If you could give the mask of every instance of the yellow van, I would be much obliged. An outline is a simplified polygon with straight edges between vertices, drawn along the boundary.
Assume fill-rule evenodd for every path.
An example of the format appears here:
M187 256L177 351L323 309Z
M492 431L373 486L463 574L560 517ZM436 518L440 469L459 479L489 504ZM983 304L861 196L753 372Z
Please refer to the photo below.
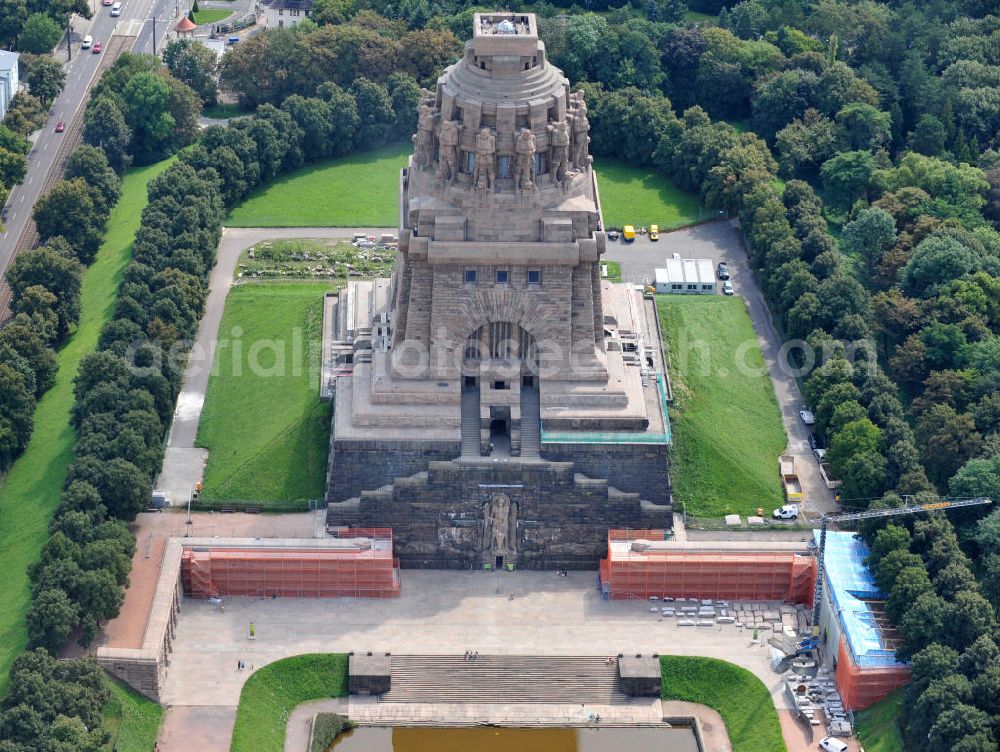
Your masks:
M623 240L627 242L631 242L635 240L636 234L634 226L630 225L624 225L622 232L622 236Z

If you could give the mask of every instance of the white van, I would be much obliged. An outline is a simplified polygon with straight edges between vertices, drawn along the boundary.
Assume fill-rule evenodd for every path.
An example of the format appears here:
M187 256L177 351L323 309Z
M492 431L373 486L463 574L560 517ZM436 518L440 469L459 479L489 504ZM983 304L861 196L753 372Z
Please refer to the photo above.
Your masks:
M847 752L848 746L846 743L838 739L831 737L826 737L820 741L819 746L820 749L826 752Z
M115 17L120 16L122 11L122 2L115 2L112 6L110 16Z
M88 35L83 38L81 45L81 49L90 49L92 45L93 41L92 36Z

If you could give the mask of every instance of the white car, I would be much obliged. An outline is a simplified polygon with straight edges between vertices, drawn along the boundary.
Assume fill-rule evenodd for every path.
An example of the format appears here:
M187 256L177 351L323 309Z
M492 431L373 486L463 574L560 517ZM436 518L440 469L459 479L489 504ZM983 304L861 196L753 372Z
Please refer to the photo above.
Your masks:
M825 456L826 452L826 449L818 448L813 449L813 454L817 461L818 462L823 464Z
M796 520L799 514L799 505L791 504L789 505L784 505L774 510L771 516L775 519L789 520L787 519Z
M730 296L734 295L734 288L731 282L727 280L723 283L722 287L722 291L724 295Z
M799 411L800 418L805 425L814 425L815 421L815 417L811 411L803 409Z
M848 749L848 745L844 742L833 737L826 737L820 741L819 748L828 752L846 752Z

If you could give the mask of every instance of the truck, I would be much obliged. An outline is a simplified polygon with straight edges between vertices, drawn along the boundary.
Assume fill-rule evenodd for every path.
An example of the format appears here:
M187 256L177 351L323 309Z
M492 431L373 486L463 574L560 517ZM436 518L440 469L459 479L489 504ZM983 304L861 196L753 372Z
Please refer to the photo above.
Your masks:
M622 232L622 239L627 242L631 242L635 240L636 234L635 229L633 225L624 225Z
M801 484L797 476L795 469L795 461L793 455L781 455L779 459L779 473L784 490L786 500L790 503L796 503L804 501L804 495Z

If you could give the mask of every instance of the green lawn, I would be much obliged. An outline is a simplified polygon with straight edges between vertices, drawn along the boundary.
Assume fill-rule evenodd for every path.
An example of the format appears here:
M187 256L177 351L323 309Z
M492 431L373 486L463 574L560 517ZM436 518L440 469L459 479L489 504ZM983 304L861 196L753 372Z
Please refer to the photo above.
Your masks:
M163 715L163 707L114 680L108 679L112 692L111 700L104 706L102 725L111 735L112 741L106 749L110 752L149 752L154 746Z
M231 338L232 344L218 348L198 431L197 445L210 449L202 496L206 500L231 500L280 501L323 497L329 437L330 405L319 400L318 393L323 292L338 288L339 282L302 282L245 283L231 288L220 328L220 341ZM253 395L253 409L247 409L248 395ZM243 331L238 338L231 334L237 326Z
M48 538L48 526L51 515L58 502L67 467L71 459L75 435L68 422L73 400L73 382L80 359L96 347L101 328L111 316L122 271L131 257L131 244L140 221L140 214L147 202L146 183L168 167L169 160L131 171L124 178L122 197L110 216L106 237L93 264L85 271L81 299L82 313L78 329L58 354L58 371L54 385L39 401L35 415L35 428L26 451L12 466L0 491L0 591L5 596L0 613L0 694L6 694L9 668L14 658L24 650L27 638L23 619L31 600L26 568L38 558L41 547Z
M402 143L340 159L331 160L301 169L272 182L232 210L225 224L234 227L342 226L349 227L395 227L397 223L397 189L399 173L412 149L412 144Z
M621 227L626 224L639 226L657 224L661 231L689 225L711 218L715 214L701 211L697 196L683 192L654 170L634 167L621 161L609 159L598 159L595 163L605 224L609 227Z
M615 282L621 282L621 267L620 262L610 261L601 261L602 265L607 267L607 280Z
M214 24L224 19L233 14L233 10L221 9L204 9L194 13L194 20L196 24L203 25Z
M905 747L899 725L899 718L902 703L904 699L905 689L898 689L874 705L863 711L856 713L857 734L866 752L905 752Z
M262 667L251 676L242 689L231 744L231 752L282 752L284 748L285 729L289 716L296 706L308 701L347 695L347 672L348 658L346 654L306 654L280 660Z
M670 362L670 375L675 402L671 414L673 433L671 468L674 495L693 516L718 517L732 513L748 516L761 506L769 511L783 502L777 471L778 458L787 443L773 388L748 314L740 297L659 295L657 301Z
M786 750L778 718L770 693L762 682L748 670L727 662L711 658L695 657L661 656L662 682L661 697L665 700L678 700L703 704L718 711L724 720L734 752L778 752Z

